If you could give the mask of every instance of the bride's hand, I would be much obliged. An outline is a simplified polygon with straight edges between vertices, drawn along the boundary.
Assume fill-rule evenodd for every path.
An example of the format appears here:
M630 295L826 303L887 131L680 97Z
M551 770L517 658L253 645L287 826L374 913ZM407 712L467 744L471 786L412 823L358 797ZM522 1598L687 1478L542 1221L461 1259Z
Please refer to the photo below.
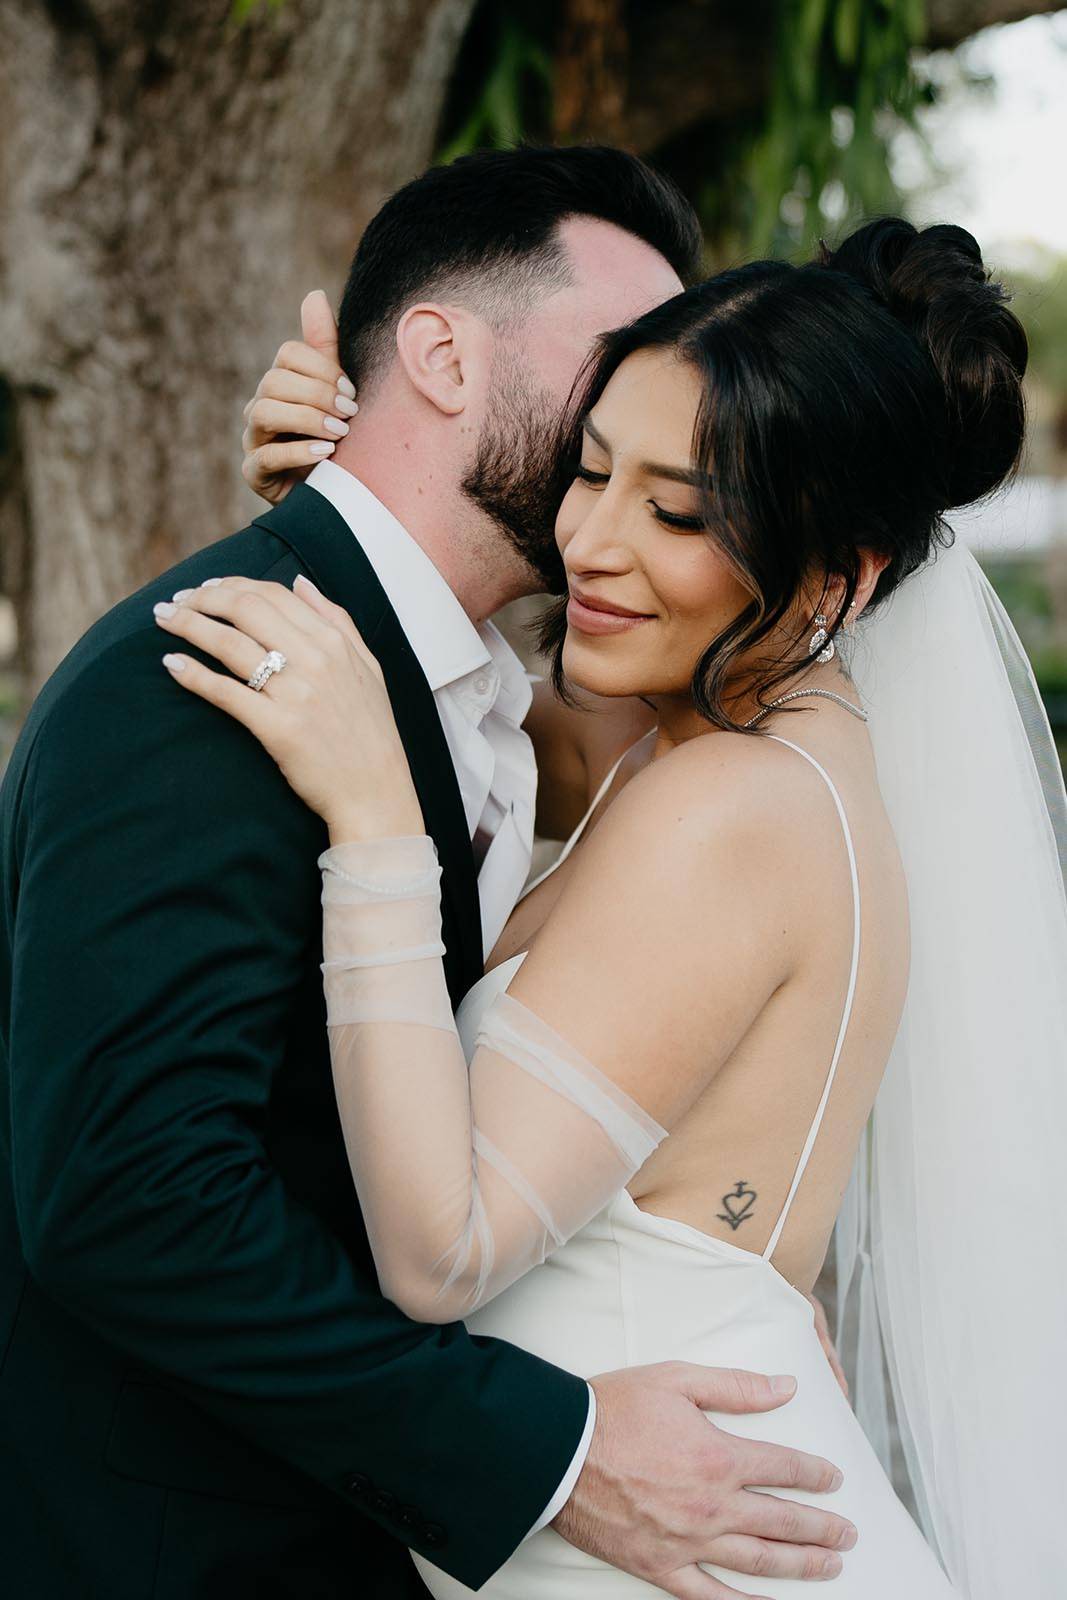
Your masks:
M270 502L277 503L323 459L332 454L339 439L348 433L351 418L357 413L354 387L339 365L336 326L326 295L320 290L307 295L301 307L302 341L284 342L244 410L242 473L253 491Z
M220 662L229 671L217 673L189 654L168 654L163 661L177 683L242 722L263 744L297 794L327 822L333 844L369 839L425 834L424 822L380 667L345 610L328 601L310 581L300 576L292 591L277 583L241 578L214 580L154 608L159 627ZM270 650L281 652L287 662L258 693L246 685Z

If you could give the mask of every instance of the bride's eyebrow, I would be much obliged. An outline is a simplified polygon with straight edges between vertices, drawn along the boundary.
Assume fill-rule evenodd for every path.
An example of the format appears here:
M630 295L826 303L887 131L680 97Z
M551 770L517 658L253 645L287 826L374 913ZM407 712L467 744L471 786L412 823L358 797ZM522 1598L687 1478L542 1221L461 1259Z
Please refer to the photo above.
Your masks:
M708 474L697 469L676 467L644 460L639 466L639 470L646 476L652 476L700 489L707 489L710 485L710 478ZM612 453L610 445L592 421L591 416L587 415L582 420L582 429L594 444L610 457Z
M589 414L582 418L581 426L582 430L596 446L609 456L611 455L611 447L594 424Z

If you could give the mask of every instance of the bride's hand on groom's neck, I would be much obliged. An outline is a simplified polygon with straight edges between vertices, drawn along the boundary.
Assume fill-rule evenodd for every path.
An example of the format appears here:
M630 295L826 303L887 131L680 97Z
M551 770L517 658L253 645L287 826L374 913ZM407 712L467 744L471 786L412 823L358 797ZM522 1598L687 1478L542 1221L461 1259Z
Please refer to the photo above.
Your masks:
M839 1488L842 1474L829 1462L786 1447L737 1437L713 1425L704 1412L752 1413L777 1409L795 1394L795 1380L679 1363L621 1370L592 1380L597 1402L596 1426L589 1456L570 1500L553 1524L559 1533L578 1548L653 1584L681 1600L742 1600L737 1592L699 1569L702 1562L746 1574L781 1579L827 1579L841 1570L841 1552L857 1542L853 1524L831 1513L762 1492L765 1488L825 1493Z
M275 505L322 460L333 454L339 439L348 434L352 419L358 411L354 387L339 364L336 322L326 296L320 289L306 296L301 308L302 340L285 341L244 409L242 474L255 493Z

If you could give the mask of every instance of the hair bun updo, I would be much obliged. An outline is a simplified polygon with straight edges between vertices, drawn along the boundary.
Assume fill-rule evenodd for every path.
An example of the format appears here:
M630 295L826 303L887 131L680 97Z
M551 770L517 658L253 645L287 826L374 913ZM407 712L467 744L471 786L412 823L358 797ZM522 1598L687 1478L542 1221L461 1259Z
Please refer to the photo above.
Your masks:
M1024 436L1024 404L1021 382L1027 366L1028 344L1021 323L1007 307L1008 294L1001 284L991 281L975 238L961 226L937 225L920 230L900 218L884 218L861 227L832 252L824 246L820 264L864 282L896 318L908 327L929 355L941 379L945 395L948 443L943 510L966 505L992 492L1016 468Z

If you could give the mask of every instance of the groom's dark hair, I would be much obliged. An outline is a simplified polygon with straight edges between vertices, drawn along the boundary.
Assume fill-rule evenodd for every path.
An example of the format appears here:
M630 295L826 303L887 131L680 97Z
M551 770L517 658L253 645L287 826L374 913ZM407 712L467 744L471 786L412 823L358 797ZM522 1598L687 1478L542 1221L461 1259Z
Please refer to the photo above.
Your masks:
M361 389L393 350L395 326L404 308L422 298L459 298L502 327L542 296L569 282L570 264L557 230L565 219L583 217L609 222L645 241L664 257L685 283L695 278L701 259L701 233L694 210L673 183L636 157L621 150L597 145L560 148L529 146L478 152L430 169L392 195L367 226L351 266L339 313L340 364Z

